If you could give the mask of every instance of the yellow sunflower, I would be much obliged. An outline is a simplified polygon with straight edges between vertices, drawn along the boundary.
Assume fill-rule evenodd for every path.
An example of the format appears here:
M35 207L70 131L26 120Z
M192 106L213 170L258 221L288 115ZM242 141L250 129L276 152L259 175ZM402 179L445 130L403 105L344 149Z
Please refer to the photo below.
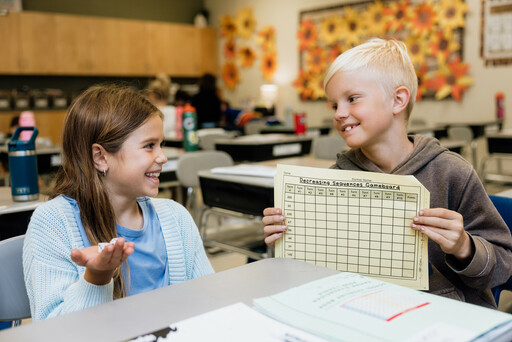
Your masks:
M240 76L238 70L233 62L229 62L225 63L222 69L222 78L225 85L228 89L229 89L233 90L240 81Z
M298 77L294 80L292 84L297 90L302 101L311 100L312 98L312 91L309 87L310 78L309 73L301 69L300 68Z
M425 81L425 85L429 88L435 90L435 98L439 100L451 95L451 97L458 101L461 101L463 92L467 90L468 87L474 83L473 79L467 76L469 65L460 61L458 56L446 64L441 65L437 71L435 77Z
M330 45L335 43L340 37L340 35L342 24L341 18L337 16L333 15L324 19L320 22L320 30L319 37L326 45Z
M429 54L436 57L439 65L445 64L451 55L456 52L460 49L460 44L454 40L449 38L445 36L443 30L437 30L431 37L429 45Z
M418 84L416 96L416 100L417 102L422 100L423 99L423 95L427 94L429 90L425 83L425 82L428 78L427 69L427 65L428 64L424 63L416 69L416 73L418 78Z
M256 25L256 21L253 15L253 10L248 7L237 12L237 16L235 20L237 27L237 32L239 36L246 39L250 37L253 33L255 29Z
M256 58L256 54L253 49L247 46L243 46L238 52L238 56L240 63L241 67L250 67L253 65Z
M272 81L273 76L277 68L277 55L275 51L267 51L262 55L260 67L263 75L263 78L268 81Z
M235 20L229 15L225 15L227 16L221 16L220 21L221 37L232 38L237 34L237 26Z
M467 11L467 4L462 0L440 0L436 7L436 11L438 14L439 22L440 26L444 29L449 32L444 33L451 38L450 34L454 29L465 26L465 21L464 16Z
M409 25L410 21L413 16L413 12L410 5L410 1L406 0L402 0L398 1L394 1L390 2L389 7L384 8L384 12L385 16L384 18L386 25L386 30L390 32L399 32L405 29Z
M434 7L431 1L423 2L414 8L414 15L412 19L411 26L412 33L421 37L424 37L428 35L432 32L433 28L437 24L438 17Z
M323 84L323 73L312 73L309 80L308 85L309 88L311 93L311 99L314 100L325 98L325 94Z
M376 1L376 2L369 4L367 10L361 13L362 21L366 27L368 34L376 36L381 36L385 34L386 30L386 24L385 15L384 11L385 7L380 0Z
M342 20L342 26L340 35L341 39L345 41L345 45L349 47L355 46L360 43L360 37L367 35L365 30L361 19L359 13L349 7L345 7L344 14Z
M261 47L264 51L268 50L272 50L275 49L275 30L273 26L267 26L260 30L257 36L256 41Z
M223 52L224 56L228 59L231 59L235 57L236 48L236 44L235 40L231 39L230 39L226 41L224 45Z
M325 70L327 61L326 56L326 50L318 46L314 48L307 51L306 58L306 69L311 71L314 73L321 73Z
M297 33L297 37L299 42L299 50L302 51L311 48L317 41L317 32L315 24L312 20L302 20L299 29Z
M428 42L424 39L413 35L409 35L404 42L406 44L409 56L412 62L415 66L424 65L426 57L428 53Z

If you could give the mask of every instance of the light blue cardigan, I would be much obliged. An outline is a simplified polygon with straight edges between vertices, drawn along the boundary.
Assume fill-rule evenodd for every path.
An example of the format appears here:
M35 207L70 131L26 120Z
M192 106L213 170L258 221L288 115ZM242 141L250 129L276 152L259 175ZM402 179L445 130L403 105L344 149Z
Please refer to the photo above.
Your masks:
M38 207L32 215L25 238L23 252L24 276L33 320L39 320L83 309L113 300L113 282L103 286L93 285L84 280L85 268L77 265L70 259L70 252L72 248L82 249L84 246L74 213L73 205L63 196L59 196ZM167 250L169 273L169 285L181 282L213 273L213 269L206 255L196 226L188 211L182 205L167 199L151 199L144 196L137 201L152 201L161 225Z

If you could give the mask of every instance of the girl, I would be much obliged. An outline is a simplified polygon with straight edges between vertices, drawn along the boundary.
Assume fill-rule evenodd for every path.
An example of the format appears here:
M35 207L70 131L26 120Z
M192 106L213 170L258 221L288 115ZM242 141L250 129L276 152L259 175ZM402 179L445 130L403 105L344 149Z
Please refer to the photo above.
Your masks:
M71 106L65 120L63 135L62 167L56 177L55 185L50 194L51 200L38 207L33 214L26 234L23 255L24 274L33 320L39 320L86 308L126 296L158 288L213 273L194 222L187 210L171 200L149 198L157 195L161 168L167 160L160 146L163 139L162 114L143 96L130 89L113 86L95 86L82 93ZM117 237L117 241L99 251L98 244Z

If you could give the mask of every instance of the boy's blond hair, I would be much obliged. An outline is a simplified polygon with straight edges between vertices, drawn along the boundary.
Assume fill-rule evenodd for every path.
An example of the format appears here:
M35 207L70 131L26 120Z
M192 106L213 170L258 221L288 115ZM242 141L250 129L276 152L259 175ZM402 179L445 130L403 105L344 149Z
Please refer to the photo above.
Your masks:
M339 71L353 71L365 69L375 73L375 78L379 83L386 95L392 96L395 89L401 86L408 88L410 95L409 103L406 108L406 119L407 121L413 108L417 91L418 82L414 67L407 52L406 45L402 42L395 40L386 40L375 38L344 52L336 58L327 71L324 80L324 88L335 73Z

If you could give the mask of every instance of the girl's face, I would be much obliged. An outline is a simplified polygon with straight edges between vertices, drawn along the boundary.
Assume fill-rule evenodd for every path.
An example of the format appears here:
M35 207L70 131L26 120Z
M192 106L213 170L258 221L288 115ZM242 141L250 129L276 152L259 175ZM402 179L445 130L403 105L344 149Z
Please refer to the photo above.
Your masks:
M334 126L350 148L367 148L378 143L381 143L387 140L389 136L395 134L392 130L393 108L393 98L386 95L378 83L380 83L372 73L366 70L345 72L339 71L334 74L327 84L326 91L329 102L334 110Z
M108 170L104 181L112 201L118 200L133 200L138 197L145 196L155 197L158 193L159 180L158 178L162 169L162 165L166 163L167 159L162 150L161 145L163 138L163 126L162 119L156 114L150 117L144 124L130 134L117 153L107 155Z

